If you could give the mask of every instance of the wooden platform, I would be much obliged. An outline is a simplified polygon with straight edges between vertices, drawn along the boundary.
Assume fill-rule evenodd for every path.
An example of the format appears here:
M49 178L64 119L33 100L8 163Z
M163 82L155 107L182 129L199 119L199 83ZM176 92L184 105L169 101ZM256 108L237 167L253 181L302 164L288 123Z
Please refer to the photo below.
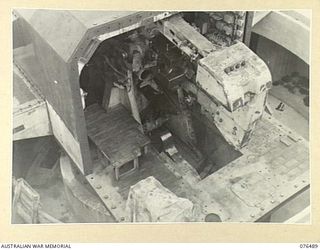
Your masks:
M141 149L151 141L138 129L139 125L125 108L120 104L108 110L107 112L97 104L95 104L88 107L85 111L85 117L86 119L88 136L94 143L101 152L110 162L112 166L117 167L131 161L141 155Z

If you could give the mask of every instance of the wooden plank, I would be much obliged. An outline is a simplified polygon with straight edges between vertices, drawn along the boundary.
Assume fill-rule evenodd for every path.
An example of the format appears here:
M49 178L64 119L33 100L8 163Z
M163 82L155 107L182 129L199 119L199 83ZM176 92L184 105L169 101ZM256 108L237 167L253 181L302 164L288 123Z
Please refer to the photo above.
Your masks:
M22 217L27 223L39 223L38 213L40 206L40 197L38 193L34 190L31 187L24 179L21 178L15 181L14 182L14 186L13 209L13 221L15 220L15 216L18 215Z
M124 107L120 104L108 110L107 112L97 104L95 104L88 107L85 111L85 115L87 123L87 127L88 135L90 138L105 155L107 155L112 164L120 165L132 160L140 155L141 153L140 149L149 143L149 139L138 130L138 124Z
M42 223L62 223L62 222L51 216L41 209L40 196L24 179L21 178L17 180L14 180L13 184L14 186L13 209L13 215L12 222L15 223L17 215L27 223L33 223L31 224Z

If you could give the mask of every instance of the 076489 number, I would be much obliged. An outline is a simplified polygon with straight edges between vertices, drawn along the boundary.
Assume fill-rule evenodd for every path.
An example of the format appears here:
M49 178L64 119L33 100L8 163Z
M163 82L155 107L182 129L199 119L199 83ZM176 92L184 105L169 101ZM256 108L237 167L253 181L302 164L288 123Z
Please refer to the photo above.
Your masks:
M318 248L318 244L312 244L302 243L304 244L300 244L300 248L310 249L314 249Z

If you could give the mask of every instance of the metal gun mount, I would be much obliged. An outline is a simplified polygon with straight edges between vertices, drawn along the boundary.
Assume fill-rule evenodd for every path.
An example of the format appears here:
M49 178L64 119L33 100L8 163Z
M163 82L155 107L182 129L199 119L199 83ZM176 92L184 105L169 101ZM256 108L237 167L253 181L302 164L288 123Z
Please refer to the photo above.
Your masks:
M241 42L244 38L249 12L202 12L182 13L170 12L128 12L53 10L21 10L14 10L13 32L14 50L14 125L13 136L15 143L22 139L52 135L64 150L63 154L57 153L63 181L74 209L87 222L118 222L175 220L182 221L257 221L262 219L286 201L309 187L309 152L306 140L264 112L268 90L271 85L271 75L265 63ZM142 206L136 207L136 201L142 201ZM135 213L142 217L132 218ZM175 213L168 214L169 209ZM148 216L149 212L156 216Z
M197 64L196 81L192 86L189 84L183 85L185 90L194 94L197 100L202 107L202 113L212 120L229 143L238 149L246 145L250 139L252 133L256 123L261 117L266 105L267 94L268 90L272 86L271 81L271 74L265 63L246 46L241 41L229 47L222 48L214 45L189 24L181 16L172 16L159 24L159 30L174 44L191 58Z

